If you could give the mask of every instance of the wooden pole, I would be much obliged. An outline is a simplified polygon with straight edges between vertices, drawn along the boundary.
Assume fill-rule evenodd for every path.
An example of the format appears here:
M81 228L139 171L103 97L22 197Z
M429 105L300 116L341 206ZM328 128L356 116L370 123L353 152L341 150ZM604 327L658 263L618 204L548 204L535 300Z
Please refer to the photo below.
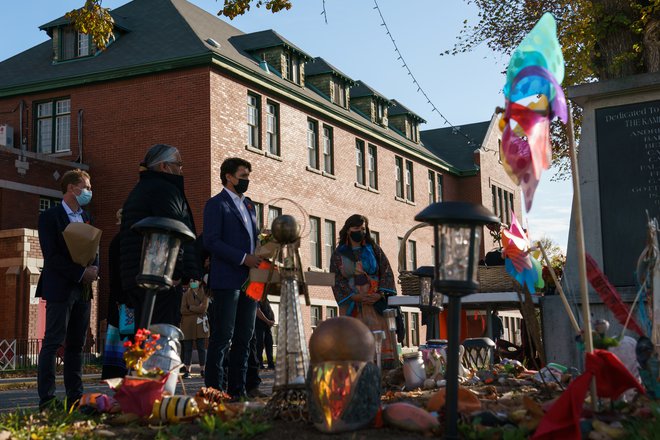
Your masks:
M578 262L580 294L582 305L582 310L584 329L583 338L585 345L585 352L590 354L593 350L593 345L591 319L590 305L589 301L585 251L585 244L582 212L581 205L581 195L579 183L580 182L578 168L577 156L575 142L571 105L568 103L568 111L567 134L569 146L569 153L571 164L573 191L573 209L575 222L577 257ZM596 411L598 405L595 380L593 380L591 386L592 408Z
M580 328L570 306L553 267L552 267L549 259L541 242L539 241L537 244L542 253L545 262L547 266L552 277L563 304L568 315L570 321L577 335L580 333Z

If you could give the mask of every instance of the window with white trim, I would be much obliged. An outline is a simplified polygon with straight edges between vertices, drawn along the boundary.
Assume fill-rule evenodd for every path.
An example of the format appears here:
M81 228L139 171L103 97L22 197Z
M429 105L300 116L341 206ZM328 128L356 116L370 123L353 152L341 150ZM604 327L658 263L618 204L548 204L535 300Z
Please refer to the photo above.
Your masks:
M322 268L321 253L321 246L320 223L320 219L316 217L310 217L310 231L309 235L310 243L310 266L317 268Z
M36 151L40 153L54 153L70 151L71 113L71 106L70 99L66 98L45 102L36 103Z
M324 242L325 264L325 269L329 269L330 265L330 261L333 253L335 249L336 239L336 226L334 221L328 220L324 220Z
M368 186L371 188L376 189L378 188L378 178L377 155L376 145L369 144L367 154L368 154L367 163Z
M364 142L356 138L356 148L355 152L356 158L356 182L361 185L365 185L365 159Z
M279 134L279 105L271 101L267 101L266 108L266 118L267 122L266 131L266 143L267 151L273 155L280 156L280 146L278 132Z
M308 118L307 137L308 163L308 167L315 169L319 169L319 156L318 133L318 122Z
M259 115L260 111L260 98L252 93L248 93L247 98L247 145L253 148L260 149L259 135L260 127Z
M395 159L395 175L396 193L396 197L403 199L404 195L404 190L403 167L403 158L396 156Z
M333 128L323 124L323 133L322 137L323 149L323 171L329 174L334 175L334 156L333 133Z
M412 161L406 161L405 180L405 195L407 200L414 203L414 182L413 165Z

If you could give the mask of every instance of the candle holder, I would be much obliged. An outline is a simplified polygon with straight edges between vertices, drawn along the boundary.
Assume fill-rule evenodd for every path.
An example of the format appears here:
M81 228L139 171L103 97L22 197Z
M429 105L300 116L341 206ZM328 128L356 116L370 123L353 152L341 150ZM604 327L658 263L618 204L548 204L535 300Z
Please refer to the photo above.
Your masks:
M375 345L376 363L379 369L383 368L382 367L382 343L385 338L385 332L381 330L376 330L372 331L373 336L374 334Z

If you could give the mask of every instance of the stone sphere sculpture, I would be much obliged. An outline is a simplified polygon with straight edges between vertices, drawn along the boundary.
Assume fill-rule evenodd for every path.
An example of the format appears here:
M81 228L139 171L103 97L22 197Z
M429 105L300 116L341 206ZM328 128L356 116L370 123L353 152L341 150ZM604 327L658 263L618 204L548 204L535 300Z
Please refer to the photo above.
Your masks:
M271 228L273 237L281 244L288 244L296 242L300 237L300 227L294 217L290 215L281 215L274 219Z
M369 425L376 415L380 406L381 377L380 370L373 361L375 350L375 339L367 326L357 319L349 317L337 317L322 322L315 330L310 339L310 364L307 380L308 407L310 418L315 427L322 432L333 433L356 430Z
M310 352L310 360L312 364L328 361L345 361L349 360L360 361L372 361L375 353L375 339L369 328L358 319L345 316L328 319L320 323L311 336L309 344Z

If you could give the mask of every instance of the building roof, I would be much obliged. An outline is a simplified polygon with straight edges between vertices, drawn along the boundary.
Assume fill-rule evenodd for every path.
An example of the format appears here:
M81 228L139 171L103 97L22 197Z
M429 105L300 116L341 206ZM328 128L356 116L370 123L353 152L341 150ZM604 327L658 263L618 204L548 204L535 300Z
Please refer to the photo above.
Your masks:
M50 39L0 63L0 97L11 96L70 87L193 66L211 66L257 82L263 87L309 106L339 121L365 131L378 139L383 139L390 145L439 167L460 175L476 173L473 169L467 170L436 154L435 150L410 141L396 131L373 123L354 111L329 104L327 99L310 88L304 88L263 70L252 53L257 47L284 45L307 56L304 52L272 30L246 34L222 20L185 0L134 0L113 10L112 15L126 32L119 33L118 38L103 51L95 56L53 63L53 43ZM40 27L46 29L67 22L61 17ZM401 106L410 114L425 123L423 119Z
M452 164L463 171L477 170L478 168L474 161L474 151L480 147L487 134L491 121L485 121L455 127L451 127L420 131L420 137L424 146L435 155Z
M351 85L355 84L355 81L335 67L322 58L317 56L312 62L305 65L305 76L312 76L326 74L331 74L339 77Z
M420 116L413 112L395 99L390 100L392 104L388 111L389 115L392 116L403 114L410 116L422 123L426 123L426 121Z
M314 58L273 30L264 30L234 37L234 41L240 46L242 50L248 52L275 47L283 47L291 50L298 55L308 60L312 60Z
M372 88L362 81L358 80L355 85L355 86L350 89L350 98L357 98L367 96L373 96L390 103L390 100Z

